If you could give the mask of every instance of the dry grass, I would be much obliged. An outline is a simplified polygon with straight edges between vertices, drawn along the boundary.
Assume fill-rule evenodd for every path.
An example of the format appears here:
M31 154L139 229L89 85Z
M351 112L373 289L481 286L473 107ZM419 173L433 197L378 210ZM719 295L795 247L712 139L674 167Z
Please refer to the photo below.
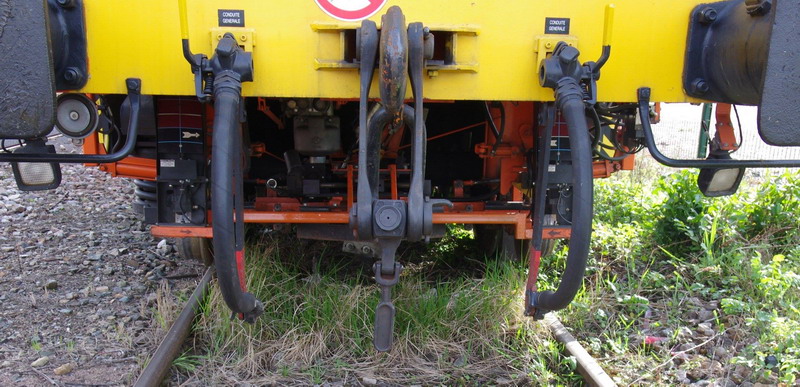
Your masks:
M290 240L269 237L251 245L248 255L248 288L264 302L266 312L255 325L248 325L236 320L232 321L219 291L214 285L195 328L195 354L203 356L196 368L178 377L184 385L280 384L309 385L326 383L360 384L365 378L373 378L383 383L407 385L458 384L478 385L503 383L526 384L554 379L563 357L546 329L522 315L522 287L525 273L522 263L491 260L482 276L461 274L448 269L446 278L431 278L432 273L443 270L438 264L416 256L403 258L409 263L400 283L393 292L397 313L394 348L388 353L376 353L372 347L373 309L378 301L378 289L369 277L368 264L334 253L330 245L312 245L299 254L290 247L279 249L273 246L298 246ZM327 259L312 259L312 268L296 258L300 255Z

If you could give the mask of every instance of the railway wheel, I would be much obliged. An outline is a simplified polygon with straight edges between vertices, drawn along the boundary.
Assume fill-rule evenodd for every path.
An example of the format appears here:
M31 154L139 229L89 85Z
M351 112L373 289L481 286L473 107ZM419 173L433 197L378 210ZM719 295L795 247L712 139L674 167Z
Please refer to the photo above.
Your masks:
M474 225L475 238L479 247L483 250L487 257L497 257L501 259L515 260L528 259L530 250L530 240L518 240L502 226L498 225ZM556 240L551 239L547 239L542 241L542 256L551 254L554 250Z
M213 265L213 256L212 247L209 239L197 237L193 237L189 238L181 238L175 241L175 247L178 254L181 258L191 260L196 260L203 263L205 266L209 266Z

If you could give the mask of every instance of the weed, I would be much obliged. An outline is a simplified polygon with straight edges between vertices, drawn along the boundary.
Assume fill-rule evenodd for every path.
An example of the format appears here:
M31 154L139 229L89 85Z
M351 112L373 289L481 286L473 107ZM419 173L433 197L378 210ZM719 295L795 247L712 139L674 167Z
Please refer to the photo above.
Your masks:
M39 352L42 348L42 346L40 342L37 338L32 338L31 341L31 349L36 352Z
M180 372L189 373L194 371L197 367L205 358L205 356L191 355L187 352L181 353L181 355L174 359L172 364L174 368Z
M742 348L729 360L729 374L734 366L745 365L738 377L761 383L794 383L799 375L798 337L800 330L800 299L795 291L800 283L800 248L796 242L800 234L800 173L783 173L776 180L753 184L744 183L739 193L727 198L710 199L702 196L696 187L694 171L683 171L658 178L651 193L642 187L630 187L623 177L597 182L599 210L594 225L593 245L595 273L587 277L594 298L577 300L589 306L590 314L571 308L563 317L568 326L583 326L577 333L594 353L615 353L608 362L617 366L622 381L627 372L633 380L670 384L677 382L655 372L641 372L670 362L669 347L642 346L643 335L664 336L674 346L690 341L698 320L686 311L698 310L709 314L702 317L718 334ZM776 362L764 362L767 356L775 356ZM616 302L607 302L608 296Z

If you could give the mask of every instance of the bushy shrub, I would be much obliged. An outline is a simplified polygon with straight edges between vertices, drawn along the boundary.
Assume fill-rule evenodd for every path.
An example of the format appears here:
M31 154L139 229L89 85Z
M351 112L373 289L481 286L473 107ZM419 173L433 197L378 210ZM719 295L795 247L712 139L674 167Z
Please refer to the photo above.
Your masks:
M749 241L761 237L767 236L775 242L781 242L791 248L797 244L798 229L800 228L800 201L800 173L791 173L787 172L777 178L768 180L761 184L752 200L748 197L742 198L739 194L735 199L741 200L741 209L738 213L746 215L738 219L737 226L739 232L744 239Z
M615 226L620 224L639 223L647 221L652 204L652 196L644 192L642 184L634 184L629 181L621 179L607 179L605 180L596 180L594 190L594 219L599 223Z
M654 219L652 229L654 241L659 244L673 246L675 251L684 252L697 251L699 247L695 242L700 241L704 225L708 225L709 220L706 216L712 204L712 199L705 197L699 190L696 183L697 175L696 171L684 170L673 174L662 177L657 181L655 192L665 195L665 200L659 205L655 207L652 213Z

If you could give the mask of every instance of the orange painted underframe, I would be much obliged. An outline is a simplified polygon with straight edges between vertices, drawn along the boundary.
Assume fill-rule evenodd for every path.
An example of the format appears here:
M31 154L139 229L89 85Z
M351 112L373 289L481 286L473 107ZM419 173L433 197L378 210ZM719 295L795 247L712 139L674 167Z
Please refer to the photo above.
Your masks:
M532 230L527 211L487 210L470 212L466 211L437 213L433 214L433 224L493 224L514 226L514 234L516 239L530 239L532 235ZM349 224L349 214L344 211L314 212L300 211L282 211L284 212L245 210L245 223L278 224ZM150 231L154 236L175 238L186 237L197 237L212 238L212 228L204 226L153 226ZM544 239L568 238L570 234L569 228L557 227L545 227L543 234Z

